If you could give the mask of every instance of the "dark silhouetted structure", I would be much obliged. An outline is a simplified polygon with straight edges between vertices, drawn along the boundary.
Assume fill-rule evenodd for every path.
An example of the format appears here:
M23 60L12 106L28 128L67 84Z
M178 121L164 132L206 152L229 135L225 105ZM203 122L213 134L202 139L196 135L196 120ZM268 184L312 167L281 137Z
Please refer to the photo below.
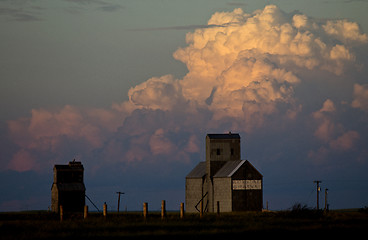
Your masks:
M85 187L83 179L84 169L82 164L74 160L67 165L54 165L54 181L51 190L51 211L58 213L60 205L64 206L63 207L63 211L68 212L83 212L84 207L85 203Z
M213 212L218 211L222 212L245 211L261 211L263 203L263 185L262 181L263 177L249 161L245 160L241 160L240 147L240 135L229 132L228 134L207 134L206 139L206 162L200 162L186 177L186 194L185 199L187 212L198 212L202 206L203 212Z

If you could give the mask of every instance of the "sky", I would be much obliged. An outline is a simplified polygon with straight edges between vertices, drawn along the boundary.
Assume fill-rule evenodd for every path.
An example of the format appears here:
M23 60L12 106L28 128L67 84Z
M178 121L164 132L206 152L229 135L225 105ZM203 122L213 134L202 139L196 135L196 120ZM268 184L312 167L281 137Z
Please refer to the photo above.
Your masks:
M263 175L263 206L275 210L290 209L296 202L316 207L316 179L321 181L320 206L324 206L324 191L328 188L328 203L331 209L360 208L368 205L368 69L368 0L275 0L271 1L175 0L0 0L0 110L0 192L0 211L46 210L50 207L54 164L65 164L75 159L84 165L84 178L87 196L101 209L105 201L113 212L117 207L117 191L123 192L119 209L141 210L143 202L148 202L150 210L158 210L164 199L168 210L179 210L180 203L185 201L185 176L201 161L205 161L205 138L207 133L237 132L241 137L241 157L250 161Z

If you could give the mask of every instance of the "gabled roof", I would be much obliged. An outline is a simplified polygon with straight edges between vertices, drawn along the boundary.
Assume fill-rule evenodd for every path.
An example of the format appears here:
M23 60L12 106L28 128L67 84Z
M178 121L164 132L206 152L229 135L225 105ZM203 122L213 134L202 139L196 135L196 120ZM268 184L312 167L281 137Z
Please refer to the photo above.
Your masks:
M230 133L222 134L207 134L207 136L211 139L240 139L240 135L238 133L234 133L228 132Z
M216 177L231 177L245 162L245 160L236 160L234 161L229 161L213 176Z
M187 178L203 178L206 174L206 162L199 162L195 168L185 177Z
M262 176L254 166L247 160L236 160L234 161L229 161L213 176L216 177L232 177L235 172L244 164L249 164L247 165L254 169Z

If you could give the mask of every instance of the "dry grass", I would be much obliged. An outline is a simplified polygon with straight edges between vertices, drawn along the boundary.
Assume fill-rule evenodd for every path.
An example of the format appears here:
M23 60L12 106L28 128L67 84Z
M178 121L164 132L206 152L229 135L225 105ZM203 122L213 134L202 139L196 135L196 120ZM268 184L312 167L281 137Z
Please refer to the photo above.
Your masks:
M161 220L160 213L150 213L145 221L141 212L131 212L118 214L110 213L106 219L99 213L90 213L88 219L84 220L82 214L65 215L63 222L60 222L59 216L48 212L0 213L0 239L72 239L93 239L148 238L158 237L161 239L167 237L181 236L193 238L201 238L211 236L221 237L222 235L227 237L236 237L241 235L255 233L259 235L273 233L304 234L322 232L339 233L354 233L366 231L368 224L368 211L343 212L333 211L326 214L322 212L308 209L293 209L289 211L267 212L225 213L220 215L212 214L207 214L200 218L198 214L186 214L184 219L180 219L179 213L168 213L166 219Z

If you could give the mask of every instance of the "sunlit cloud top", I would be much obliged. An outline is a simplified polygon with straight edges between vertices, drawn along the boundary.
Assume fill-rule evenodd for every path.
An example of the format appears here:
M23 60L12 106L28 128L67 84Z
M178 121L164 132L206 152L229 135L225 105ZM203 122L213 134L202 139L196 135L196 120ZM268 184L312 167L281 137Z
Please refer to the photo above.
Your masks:
M177 49L172 56L186 65L188 72L183 78L177 78L173 75L154 76L130 89L128 93L129 100L121 103L115 103L108 109L83 109L73 106L67 105L57 110L33 109L30 117L9 121L8 125L10 136L19 149L5 165L9 169L20 171L31 170L41 170L44 162L53 163L71 155L75 151L98 169L103 161L114 163L127 163L164 161L189 163L193 154L199 154L201 150L201 140L206 131L237 131L251 136L261 129L272 129L276 121L284 125L293 124L310 128L300 134L307 134L310 139L320 141L323 147L311 149L305 153L305 158L326 157L333 150L349 151L358 148L357 143L361 136L358 129L351 129L336 117L341 113L341 104L327 97L311 108L305 110L305 103L298 93L302 85L310 82L310 72L320 77L313 80L316 88L328 85L332 77L343 78L350 72L357 72L362 64L356 61L359 54L356 49L367 44L367 35L361 31L357 23L343 19L331 20L315 19L300 13L286 13L274 5L269 5L262 9L246 14L240 7L229 12L215 12L208 21L208 26L198 28L186 35L187 46ZM352 87L346 90L353 100L343 106L353 109L359 109L363 115L367 113L367 86L353 81L347 83Z

